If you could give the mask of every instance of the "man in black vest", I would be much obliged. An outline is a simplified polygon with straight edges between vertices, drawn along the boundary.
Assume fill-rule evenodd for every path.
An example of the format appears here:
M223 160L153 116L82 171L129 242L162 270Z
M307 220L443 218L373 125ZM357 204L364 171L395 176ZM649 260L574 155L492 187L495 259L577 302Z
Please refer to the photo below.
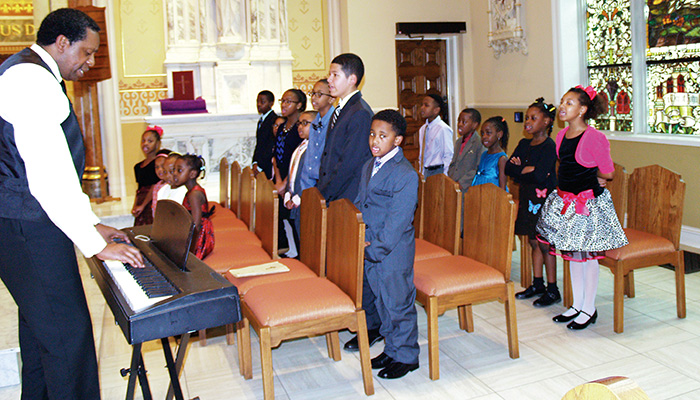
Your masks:
M89 199L82 191L80 182L85 164L85 150L77 118L67 97L63 80L79 80L94 63L94 55L99 46L98 25L87 14L71 9L61 9L53 12L44 19L37 33L37 43L12 56L0 66L0 162L0 276L19 307L19 336L22 360L22 399L96 399L100 397L95 350L90 317L78 270L74 245L85 255L131 263L136 266L144 266L140 253L130 246L114 243L111 239L127 237L119 231L101 224L91 209Z

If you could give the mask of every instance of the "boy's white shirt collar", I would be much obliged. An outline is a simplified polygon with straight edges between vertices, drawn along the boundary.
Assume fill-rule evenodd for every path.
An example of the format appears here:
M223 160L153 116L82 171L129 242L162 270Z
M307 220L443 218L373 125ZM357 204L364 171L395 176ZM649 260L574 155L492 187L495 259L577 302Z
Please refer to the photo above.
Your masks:
M267 112L261 115L260 121L261 120L265 120L269 114L274 110L272 108Z
M342 109L350 98L351 98L357 93L361 90L357 89L350 93L346 96L340 99L338 104L337 108Z
M396 147L386 154L380 158L379 157L380 164L380 168L388 161L394 157L398 152L399 150L399 146L396 146Z
M50 54L44 49L40 46L35 43L30 46L31 50L38 54L43 61L48 65L51 71L56 78L58 82L61 82L63 79L61 75L60 70L56 62Z

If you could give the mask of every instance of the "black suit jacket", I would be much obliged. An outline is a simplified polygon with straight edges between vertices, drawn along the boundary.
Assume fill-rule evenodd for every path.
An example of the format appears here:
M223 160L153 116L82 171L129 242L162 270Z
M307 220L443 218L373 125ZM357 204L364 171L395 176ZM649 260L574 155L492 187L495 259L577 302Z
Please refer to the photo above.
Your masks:
M272 163L271 163L273 147L275 143L275 139L273 131L273 125L278 115L272 110L263 121L260 126L256 131L256 145L253 156L253 162L257 163L260 168L265 172L266 176L270 177L272 172Z
M328 131L324 150L321 161L317 186L327 202L343 198L353 201L357 195L363 166L366 161L371 158L371 152L369 148L369 133L373 112L367 103L362 98L362 94L358 92L350 98L342 109L334 127Z

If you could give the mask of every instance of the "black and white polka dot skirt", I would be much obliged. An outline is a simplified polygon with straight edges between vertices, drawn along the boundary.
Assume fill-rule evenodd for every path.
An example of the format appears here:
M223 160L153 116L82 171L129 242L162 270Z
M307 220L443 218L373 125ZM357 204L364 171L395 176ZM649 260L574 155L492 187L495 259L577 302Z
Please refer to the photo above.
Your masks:
M579 205L577 213L576 199L572 200L562 215L562 210L567 205L557 190L552 191L543 205L536 228L539 240L548 243L566 258L581 260L593 258L602 258L605 251L628 245L628 241L616 214L610 193L606 188L603 193L597 197L585 200L585 207L588 211L588 216L581 212L583 207Z

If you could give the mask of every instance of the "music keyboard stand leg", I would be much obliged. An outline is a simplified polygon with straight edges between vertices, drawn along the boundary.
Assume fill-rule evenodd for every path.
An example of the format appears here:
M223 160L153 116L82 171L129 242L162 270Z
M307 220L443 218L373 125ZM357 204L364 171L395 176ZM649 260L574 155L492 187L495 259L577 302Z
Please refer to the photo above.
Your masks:
M139 383L141 387L144 400L152 400L152 396L149 385L142 354L141 353L142 344L140 343L132 346L132 356L130 368L128 371L121 370L123 377L125 373L129 374L127 389L126 400L134 400L136 380L138 376Z
M182 335L177 351L177 355L175 361L173 358L168 338L162 338L161 340L168 370L171 382L169 386L167 395L166 396L166 400L172 400L174 394L176 400L184 400L184 398L179 380L180 371L184 362L184 358L190 337L190 332Z

